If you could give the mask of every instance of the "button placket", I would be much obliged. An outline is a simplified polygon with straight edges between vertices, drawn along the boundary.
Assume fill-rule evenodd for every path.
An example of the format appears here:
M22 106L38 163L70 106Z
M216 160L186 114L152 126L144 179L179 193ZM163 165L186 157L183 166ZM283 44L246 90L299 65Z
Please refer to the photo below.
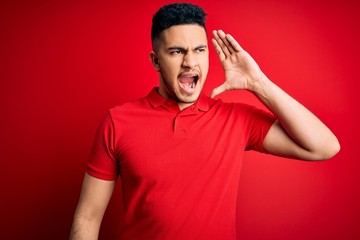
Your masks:
M181 112L175 117L174 122L174 136L185 136L187 131L186 127L187 127L184 122L184 117L186 116L181 113L183 112Z
M195 105L190 107L178 113L176 117L174 119L174 135L177 136L186 136L188 132L190 126L189 125L189 120L190 120L196 115L200 112L198 110Z

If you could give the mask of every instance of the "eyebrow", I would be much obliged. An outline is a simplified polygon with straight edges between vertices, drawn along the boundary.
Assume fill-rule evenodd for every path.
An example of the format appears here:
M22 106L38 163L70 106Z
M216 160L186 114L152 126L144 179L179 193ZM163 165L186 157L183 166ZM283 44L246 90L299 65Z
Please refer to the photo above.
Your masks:
M185 48L178 46L171 46L173 47L169 47L168 50L169 51L174 50L178 50L185 51Z
M178 50L185 51L187 50L183 47L179 46L174 45L176 46L169 47L168 50L169 51L174 50ZM194 50L202 49L203 48L207 48L207 45L203 44L200 45L196 47L195 48Z
M199 46L195 48L195 50L203 48L207 48L207 45L203 44L199 45Z

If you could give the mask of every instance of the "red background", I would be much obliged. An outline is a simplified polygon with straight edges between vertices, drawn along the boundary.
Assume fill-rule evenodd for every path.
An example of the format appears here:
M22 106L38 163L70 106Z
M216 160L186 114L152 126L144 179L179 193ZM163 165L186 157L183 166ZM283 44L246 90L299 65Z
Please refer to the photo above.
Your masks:
M124 2L90 1L2 1L0 8L0 108L1 210L0 239L67 239L81 187L85 162L89 154L96 128L107 109L122 102L143 96L159 81L147 55L151 49L149 36L152 14L166 1L130 1ZM276 0L209 1L194 1L203 6L209 14L207 27L209 31L220 28L231 33L257 61L264 71L272 80L318 115L337 135L342 145L342 151L332 160L314 163L288 160L252 152L246 154L240 188L238 214L238 233L241 239L250 240L273 239L360 239L359 217L360 213L359 171L360 161L355 151L359 146L355 136L359 135L359 116L358 111L360 35L359 21L360 9L357 1L300 1ZM118 186L104 219L100 239L113 239L121 213L120 190ZM213 49L210 55L211 66L205 92L209 92L224 80L223 72ZM220 96L226 101L248 102L259 106L258 101L247 92L232 92Z

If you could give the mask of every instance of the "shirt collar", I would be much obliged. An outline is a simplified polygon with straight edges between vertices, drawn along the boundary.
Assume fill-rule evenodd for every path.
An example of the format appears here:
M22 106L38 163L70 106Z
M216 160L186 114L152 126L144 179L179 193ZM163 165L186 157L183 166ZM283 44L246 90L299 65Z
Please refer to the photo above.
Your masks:
M163 105L176 105L177 107L177 103L174 100L165 98L158 93L158 88L154 87L147 96L147 98L150 104L153 108L157 108ZM210 106L211 99L207 96L202 93L201 93L198 99L193 105L193 107L194 107L201 111L208 111Z

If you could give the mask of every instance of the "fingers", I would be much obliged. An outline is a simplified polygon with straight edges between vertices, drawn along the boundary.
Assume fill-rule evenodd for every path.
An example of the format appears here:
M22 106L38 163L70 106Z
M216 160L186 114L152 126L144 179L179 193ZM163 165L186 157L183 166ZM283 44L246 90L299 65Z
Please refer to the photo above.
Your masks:
M212 43L218 56L220 60L221 63L226 57L223 51L221 46L219 45L218 40L217 41L214 37L212 40Z
M221 30L214 30L213 33L213 37L212 41L215 48L218 54L221 59L225 57L227 57L233 54L242 50L242 49L238 43L230 34L226 34Z
M223 68L228 70L231 69L233 76L241 77L241 73L239 76L239 71L234 70L234 67L241 70L241 66L239 69L239 59L243 59L245 51L241 47L237 41L229 34L225 34L222 30L215 30L212 32L213 36L212 42L219 58L223 66ZM216 88L211 92L210 97L213 98L218 95L226 91L234 89L230 85L230 81L226 80L223 84ZM227 74L227 80L229 77L227 72ZM239 89L241 88L234 88Z
M214 30L213 33L213 44L214 42L217 46L216 50L217 50L219 54L219 50L220 52L220 54L224 54L225 58L226 57L230 55L231 55L232 51L231 46L229 46L229 43L226 38L224 32L220 30L218 31Z
M232 49L235 51L233 52L238 52L243 51L243 50L238 42L229 34L227 34L226 37L227 40L232 47Z
M211 98L213 98L218 95L224 92L229 90L229 86L225 81L225 83L219 86L212 90L211 94L210 95Z

